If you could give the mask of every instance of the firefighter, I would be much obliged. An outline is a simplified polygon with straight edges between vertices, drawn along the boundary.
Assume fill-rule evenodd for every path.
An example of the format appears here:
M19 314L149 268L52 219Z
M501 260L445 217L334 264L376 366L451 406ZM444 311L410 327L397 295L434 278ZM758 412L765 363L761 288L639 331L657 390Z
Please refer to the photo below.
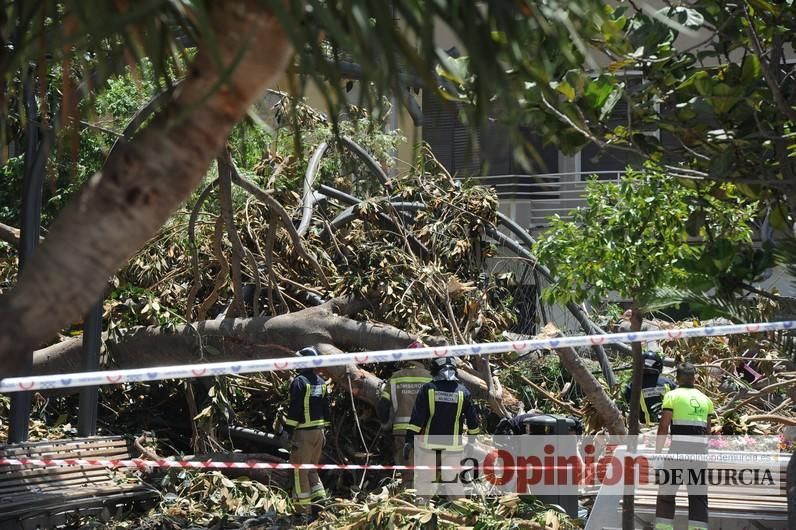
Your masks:
M677 388L677 384L670 378L660 375L663 368L663 359L659 354L653 351L644 351L642 355L644 366L640 404L640 421L648 427L658 422L661 414L661 405L665 394L671 390ZM632 383L625 386L624 393L625 401L630 404L632 388Z
M411 458L404 459L403 443L410 424L411 414L416 398L421 387L432 380L430 373L420 362L412 362L407 366L393 373L382 389L381 396L377 409L380 420L391 429L393 436L394 462L398 465L409 465ZM401 474L403 487L408 489L412 487L412 471L402 471ZM422 343L414 343L409 347L423 347Z
M311 368L300 369L290 386L290 401L288 413L284 428L291 437L290 450L290 462L294 464L319 464L325 440L324 430L330 423L330 402L326 382ZM325 500L326 493L317 471L313 469L294 469L294 499L297 513L307 516L310 507L312 516L316 517L319 509L316 503ZM303 357L315 357L320 355L315 347L304 347L296 354Z
M682 363L677 370L678 388L667 393L663 396L662 411L656 441L656 453L660 454L666 439L670 432L672 436L670 454L707 454L707 437L710 432L710 416L714 410L714 405L710 399L694 387L696 371L691 363ZM708 529L708 497L705 485L693 485L688 483L688 530ZM660 486L657 501L655 530L673 530L676 494L680 485L667 483ZM703 461L687 461L675 462L667 460L663 469L668 470L675 468L682 469L683 464L696 471L696 476L707 464ZM689 470L683 470L682 476L689 476Z
M478 416L469 390L459 383L454 358L434 358L431 363L431 372L432 380L421 387L414 404L410 421L406 428L405 442L403 448L404 461L410 461L416 434L421 434L421 445L427 449L444 449L450 451L463 451L462 438L466 424L468 434L480 434L480 428ZM444 436L443 440L429 441L429 436Z

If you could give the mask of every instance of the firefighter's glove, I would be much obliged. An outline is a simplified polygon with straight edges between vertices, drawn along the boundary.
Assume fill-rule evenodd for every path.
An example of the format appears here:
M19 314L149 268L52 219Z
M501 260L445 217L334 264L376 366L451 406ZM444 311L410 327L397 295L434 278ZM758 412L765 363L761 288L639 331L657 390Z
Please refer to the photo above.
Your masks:
M412 449L412 444L408 443L404 443L403 448L402 455L405 462L407 462L409 459Z

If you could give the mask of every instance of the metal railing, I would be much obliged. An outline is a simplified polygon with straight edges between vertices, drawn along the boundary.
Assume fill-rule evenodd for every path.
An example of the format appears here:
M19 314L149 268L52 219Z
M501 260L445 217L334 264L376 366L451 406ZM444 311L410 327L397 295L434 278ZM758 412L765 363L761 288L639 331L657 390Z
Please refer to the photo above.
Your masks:
M585 204L584 194L587 180L596 176L599 180L607 182L617 182L625 171L607 171L569 172L529 175L518 174L506 175L496 175L469 177L482 185L494 187L500 201L518 201L518 206L530 208L530 229L544 228L549 225L548 218L556 214L565 219L571 218L570 211Z

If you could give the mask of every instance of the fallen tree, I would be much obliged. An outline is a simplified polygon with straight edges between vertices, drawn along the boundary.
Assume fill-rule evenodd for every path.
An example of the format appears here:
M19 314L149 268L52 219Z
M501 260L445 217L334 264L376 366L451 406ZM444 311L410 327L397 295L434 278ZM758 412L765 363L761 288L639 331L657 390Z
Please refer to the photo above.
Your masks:
M133 259L119 277L138 286L156 290L143 302L111 300L106 338L107 366L126 368L285 356L310 343L325 353L405 347L427 329L458 342L495 340L510 322L509 307L488 292L496 288L490 284L475 286L491 253L482 236L490 236L505 244L495 226L501 221L492 192L484 188L461 189L440 165L438 174L410 175L389 182L375 158L345 136L340 143L367 167L381 187L415 202L395 202L389 198L375 198L364 201L321 183L319 191L347 206L316 233L309 228L337 209L327 201L320 206L312 190L326 146L324 142L315 151L304 178L301 233L294 227L288 197L277 197L250 177L243 177L226 148L218 159L218 176L197 197L189 212L187 225L177 217ZM479 358L463 365L460 376L477 397L487 401L492 411L504 417L520 409L516 396L494 376L488 359ZM34 353L34 373L78 372L81 339L68 339ZM328 370L340 389L347 389L351 377L351 391L366 403L375 404L381 379L363 368L353 365ZM220 318L184 323L136 326L146 315L146 308L183 306L186 319L220 311ZM615 409L600 409L601 423L617 433ZM240 187L251 197L244 206L232 204L232 185ZM215 196L221 213L213 213L214 222L198 222ZM570 309L587 331L598 330L574 303ZM318 306L301 304L301 294L319 303L328 293L338 297ZM120 323L114 313L121 306L134 315ZM533 260L527 250L511 240L510 250ZM293 123L294 127L311 127L323 118L314 113L310 123ZM591 378L577 381L591 390L600 386ZM178 250L187 231L189 254ZM600 363L611 373L603 350ZM425 341L445 340L423 333ZM438 163L431 154L426 169ZM154 260L160 273L151 275ZM191 284L186 302L184 284ZM283 161L273 171L286 170ZM244 294L244 281L252 288Z
M179 364L188 364L201 361L216 362L285 357L308 345L316 346L324 354L341 353L341 348L350 351L389 349L406 347L417 338L401 330L389 325L354 320L348 317L365 306L366 302L335 299L318 306L274 317L238 318L205 321L173 327L150 326L128 329L118 339L105 341L108 354L107 365L122 369ZM72 338L34 352L34 374L62 373L80 371L81 338ZM359 366L353 364L345 367L331 367L324 369L334 380L339 388L346 389L348 377L351 377L354 395L370 405L376 405L382 380ZM489 399L488 385L484 380L461 370L460 377L478 399ZM516 398L507 393L503 398L506 406L516 409Z

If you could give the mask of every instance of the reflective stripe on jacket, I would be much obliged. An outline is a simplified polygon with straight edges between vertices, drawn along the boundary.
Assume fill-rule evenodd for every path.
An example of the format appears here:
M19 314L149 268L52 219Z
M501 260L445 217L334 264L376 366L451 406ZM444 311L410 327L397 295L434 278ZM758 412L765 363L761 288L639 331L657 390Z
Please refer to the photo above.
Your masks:
M676 382L667 377L645 374L642 383L642 390L640 400L640 405L641 409L640 420L648 426L659 421L662 407L663 396L670 391L677 388ZM629 403L632 389L632 385L626 385L624 393L625 401Z
M415 433L421 433L424 446L428 448L461 448L461 437L464 433L466 423L468 434L480 434L478 417L469 390L457 381L432 381L423 385L418 394L407 430L407 436L411 437ZM445 436L446 440L442 443L429 441L428 436Z
M431 376L426 369L419 367L413 367L400 370L394 373L382 390L380 407L385 415L389 414L392 422L393 433L403 434L410 424L412 410L420 388L426 383L431 382Z
M311 371L303 371L294 378L290 387L290 401L288 413L285 423L288 428L296 429L319 428L329 425L330 415L330 402L325 382L323 378Z

